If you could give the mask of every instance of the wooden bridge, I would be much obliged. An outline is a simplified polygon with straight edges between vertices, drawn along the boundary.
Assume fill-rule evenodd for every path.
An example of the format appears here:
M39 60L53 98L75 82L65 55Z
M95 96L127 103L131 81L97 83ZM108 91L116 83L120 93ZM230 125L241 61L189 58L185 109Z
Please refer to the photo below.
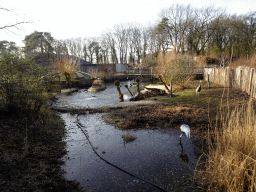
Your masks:
M127 76L138 77L138 76L146 78L148 77L149 78L157 77L161 74L158 72L164 70L164 68L156 67L151 67L149 68L140 68L128 69L127 72ZM204 74L204 68L206 67L202 66L204 67L194 67L192 74L195 75L200 76Z

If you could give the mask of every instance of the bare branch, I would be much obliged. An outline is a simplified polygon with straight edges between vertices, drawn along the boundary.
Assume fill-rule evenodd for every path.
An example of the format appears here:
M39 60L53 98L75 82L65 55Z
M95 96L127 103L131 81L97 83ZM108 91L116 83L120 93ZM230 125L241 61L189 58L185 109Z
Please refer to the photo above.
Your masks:
M0 7L0 9L7 11L11 11L9 9L3 8Z
M2 27L0 27L0 30L12 27L16 27L18 25L28 23L32 23L30 22L19 22L14 24L8 25L6 25Z

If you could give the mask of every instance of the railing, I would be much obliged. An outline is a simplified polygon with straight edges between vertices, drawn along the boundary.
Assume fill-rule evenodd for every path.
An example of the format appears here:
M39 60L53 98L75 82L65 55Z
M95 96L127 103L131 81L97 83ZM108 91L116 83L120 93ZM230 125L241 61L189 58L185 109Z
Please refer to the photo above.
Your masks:
M165 70L165 68L163 67L152 67L148 68L138 68L128 69L127 74L130 75L131 75L137 76L142 75L140 76L145 75L143 76L148 75L155 76L160 74L159 72L163 70ZM193 70L193 74L202 74L203 76L204 72L204 68L208 68L208 65L207 67L203 66L204 67L195 67Z
M160 67L151 67L149 68L138 68L128 69L127 74L130 75L149 75L154 76L152 75L157 75L159 74L158 70L159 72Z

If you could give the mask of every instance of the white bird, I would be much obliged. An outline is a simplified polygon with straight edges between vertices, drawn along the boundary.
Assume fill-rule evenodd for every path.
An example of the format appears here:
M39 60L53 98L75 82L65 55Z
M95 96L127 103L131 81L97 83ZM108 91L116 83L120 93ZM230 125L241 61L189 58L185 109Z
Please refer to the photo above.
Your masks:
M199 98L199 93L201 90L201 81L200 79L200 84L196 89L196 94Z
M185 134L189 139L190 137L190 127L186 124L182 124L180 128L182 132L181 136L180 134L180 140L181 138L185 132Z

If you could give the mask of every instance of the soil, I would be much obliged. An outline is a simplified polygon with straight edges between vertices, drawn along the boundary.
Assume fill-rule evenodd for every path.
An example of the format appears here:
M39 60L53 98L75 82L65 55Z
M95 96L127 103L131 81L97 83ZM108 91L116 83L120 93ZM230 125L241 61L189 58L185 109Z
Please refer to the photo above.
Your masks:
M30 111L15 112L1 111L0 122L0 183L0 191L78 191L82 191L82 189L76 181L68 181L63 176L63 172L60 166L65 163L59 159L66 153L65 146L65 142L63 142L63 138L65 135L65 127L60 118L50 111L45 110L44 113L34 113Z

